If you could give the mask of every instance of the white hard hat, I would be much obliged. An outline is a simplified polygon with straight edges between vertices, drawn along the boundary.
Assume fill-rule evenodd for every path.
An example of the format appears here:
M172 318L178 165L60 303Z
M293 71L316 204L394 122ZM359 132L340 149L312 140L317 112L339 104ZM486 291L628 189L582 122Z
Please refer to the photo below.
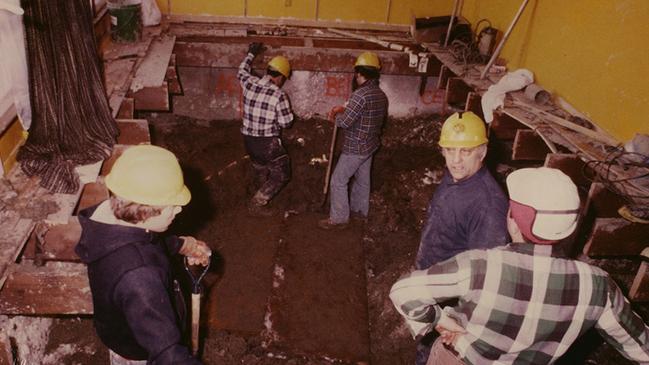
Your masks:
M535 243L544 244L550 244L567 237L575 231L577 225L580 202L577 187L569 177L558 169L543 167L538 168L524 168L513 172L508 176L506 181L509 192L511 214L525 238Z

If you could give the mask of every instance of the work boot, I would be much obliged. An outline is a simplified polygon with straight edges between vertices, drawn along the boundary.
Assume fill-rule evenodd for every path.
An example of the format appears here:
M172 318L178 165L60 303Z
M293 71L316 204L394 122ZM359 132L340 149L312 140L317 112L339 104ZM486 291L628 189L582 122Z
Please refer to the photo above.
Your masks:
M318 227L325 230L341 230L347 228L348 224L347 222L341 223L337 223L333 222L328 218L317 221L319 222L318 223Z

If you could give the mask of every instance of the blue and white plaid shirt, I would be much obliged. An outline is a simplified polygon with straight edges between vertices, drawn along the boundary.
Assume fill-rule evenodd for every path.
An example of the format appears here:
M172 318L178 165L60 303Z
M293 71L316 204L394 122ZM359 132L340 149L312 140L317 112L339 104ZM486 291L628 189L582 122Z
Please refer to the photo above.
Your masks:
M649 329L640 317L632 311L631 306L617 286L603 270L583 262L561 258L557 248L550 245L516 244L491 249L466 251L424 270L416 271L396 282L391 289L390 297L398 310L404 317L414 336L423 335L433 330L440 318L442 309L466 329L466 333L460 336L454 346L465 363L474 365L551 364L567 351L573 342L588 329L595 327L604 338L625 357L641 364L649 364ZM458 306L442 308L437 304L451 298L459 298Z
M249 52L244 61L240 64L237 76L241 84L243 95L243 124L241 130L242 134L255 137L270 137L279 136L281 129L289 127L294 118L288 97L285 92L272 82L269 75L260 78L251 74L251 66L254 56Z
M336 118L336 123L338 127L345 129L345 136L343 148L343 153L358 155L368 155L374 152L379 148L380 142L380 137L382 125L387 116L388 108L388 100L384 92L380 89L378 80L368 80L352 93L345 109L344 113L339 114Z

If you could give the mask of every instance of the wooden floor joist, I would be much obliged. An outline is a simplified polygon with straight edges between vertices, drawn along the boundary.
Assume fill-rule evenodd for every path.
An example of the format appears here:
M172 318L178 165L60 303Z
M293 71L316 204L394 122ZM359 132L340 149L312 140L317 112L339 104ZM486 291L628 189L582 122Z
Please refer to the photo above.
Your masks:
M535 131L528 129L518 129L513 143L512 154L512 161L541 161L545 160L546 156L550 151L542 138L535 133Z
M649 246L649 225L630 222L622 218L596 218L594 224L591 234L583 250L584 254L592 257L605 256L635 256L640 254L643 250Z
M451 77L447 80L446 93L446 98L445 103L449 105L455 105L460 107L464 109L468 94L472 89L464 82L462 78L456 77Z

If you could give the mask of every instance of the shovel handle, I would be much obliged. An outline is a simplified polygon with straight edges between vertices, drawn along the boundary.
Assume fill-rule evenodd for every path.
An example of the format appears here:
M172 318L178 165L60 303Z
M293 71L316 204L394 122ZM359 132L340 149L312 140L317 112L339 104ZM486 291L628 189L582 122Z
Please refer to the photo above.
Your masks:
M336 141L338 126L334 123L329 154L328 159L329 159L325 176L325 180L323 190L323 195L327 195L328 191L333 161L333 157Z
M191 338L192 354L195 355L198 353L199 343L199 334L200 312L200 294L192 294L191 297Z

